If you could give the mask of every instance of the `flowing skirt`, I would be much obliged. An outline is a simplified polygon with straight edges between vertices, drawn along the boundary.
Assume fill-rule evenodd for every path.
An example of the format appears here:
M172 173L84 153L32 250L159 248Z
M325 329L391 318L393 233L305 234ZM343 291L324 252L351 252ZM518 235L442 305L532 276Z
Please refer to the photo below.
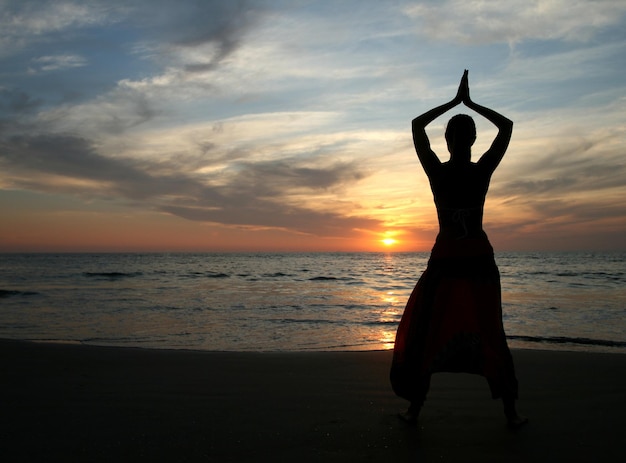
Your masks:
M502 397L516 399L518 387L511 354L507 344L502 322L500 275L494 259L493 250L486 236L479 238L456 240L437 239L426 269L420 278L409 299L397 331L390 377L393 389L397 395L415 403L422 403L428 390L431 374L437 372L463 372L482 375L487 379L493 398Z

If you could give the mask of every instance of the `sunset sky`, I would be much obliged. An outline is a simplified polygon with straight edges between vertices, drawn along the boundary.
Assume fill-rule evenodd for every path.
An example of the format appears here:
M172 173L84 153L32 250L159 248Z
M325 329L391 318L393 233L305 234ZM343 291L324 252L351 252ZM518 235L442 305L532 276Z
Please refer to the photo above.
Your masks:
M516 122L509 150L493 179L486 205L485 228L496 250L625 250L626 241L626 3L622 0L383 1L377 0L280 1L120 0L80 1L0 0L0 251L283 251L430 250L438 228L429 185L412 147L410 119L453 97L464 69L469 69L471 96L477 102L497 110ZM448 159L442 132L450 115L470 111L460 106L428 126L432 145L443 161ZM496 130L476 114L479 135L474 150L474 160L489 146Z

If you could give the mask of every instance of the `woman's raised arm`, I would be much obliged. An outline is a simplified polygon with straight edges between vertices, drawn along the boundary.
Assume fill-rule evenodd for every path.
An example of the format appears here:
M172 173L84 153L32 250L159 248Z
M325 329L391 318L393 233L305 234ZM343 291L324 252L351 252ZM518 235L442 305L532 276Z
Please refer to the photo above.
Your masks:
M444 104L432 109L412 120L412 128L414 145L419 159L427 175L430 176L434 169L441 165L441 161L431 149L429 140L425 130L425 127L438 117L459 104L463 101L465 94L470 98L467 90L467 77L468 71L465 70L455 98Z
M483 166L493 173L502 159L508 147L512 134L513 122L509 119L493 110L480 105L472 101L469 94L469 84L463 92L463 103L468 107L484 117L494 124L498 129L498 133L491 146L479 159L478 164Z

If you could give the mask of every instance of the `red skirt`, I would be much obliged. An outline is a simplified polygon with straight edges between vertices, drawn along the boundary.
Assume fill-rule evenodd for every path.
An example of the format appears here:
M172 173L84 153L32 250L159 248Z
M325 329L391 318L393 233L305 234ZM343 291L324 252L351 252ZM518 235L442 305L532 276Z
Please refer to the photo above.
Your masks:
M483 375L487 380L494 398L502 397L517 398L517 385L512 358L507 344L502 322L501 292L499 271L496 265L491 245L486 237L456 240L437 239L426 269L420 278L409 299L397 331L390 377L393 389L397 395L411 401L423 401L427 391L431 374L437 372L463 372Z

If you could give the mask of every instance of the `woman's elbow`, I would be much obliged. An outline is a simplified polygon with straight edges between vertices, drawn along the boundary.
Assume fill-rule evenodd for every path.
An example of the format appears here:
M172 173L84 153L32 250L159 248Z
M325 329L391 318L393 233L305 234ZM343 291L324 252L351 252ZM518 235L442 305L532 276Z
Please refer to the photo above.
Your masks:
M512 134L514 122L506 117L505 119L500 126L499 129L501 132L509 134L509 135Z

